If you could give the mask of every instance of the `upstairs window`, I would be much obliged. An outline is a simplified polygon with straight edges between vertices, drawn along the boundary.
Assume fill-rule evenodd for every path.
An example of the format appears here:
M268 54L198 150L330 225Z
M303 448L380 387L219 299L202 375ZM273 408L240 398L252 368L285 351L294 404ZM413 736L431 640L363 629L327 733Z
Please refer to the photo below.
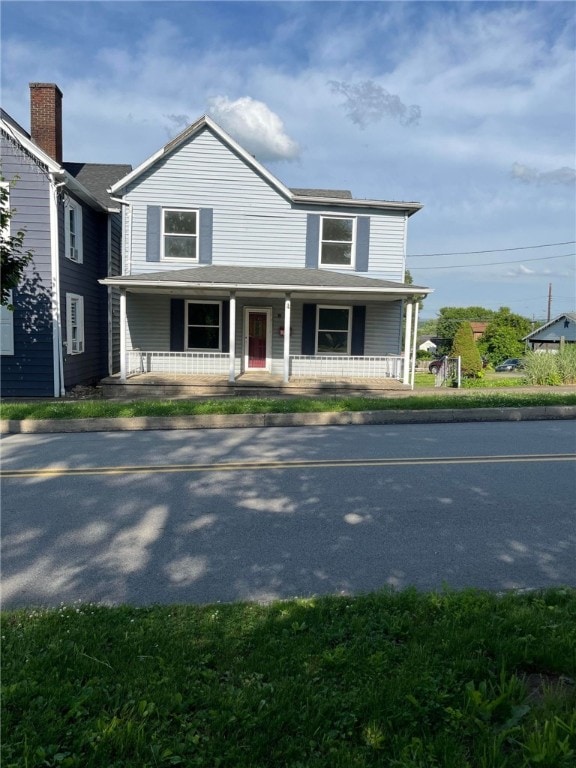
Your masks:
M66 316L67 338L67 352L71 355L79 354L84 352L84 312L83 297L75 294L66 293Z
M162 257L166 259L175 260L198 261L198 211L194 210L164 209L162 221L162 238L163 250Z
M338 355L350 355L352 311L350 307L326 306L318 305L317 310L316 354Z
M68 259L77 263L83 263L82 222L82 208L76 201L69 199L66 204L65 211L65 254Z
M186 349L218 351L221 349L221 327L222 309L221 302L211 302L187 301L186 331Z
M322 217L321 221L320 244L320 266L354 267L355 218L333 217Z

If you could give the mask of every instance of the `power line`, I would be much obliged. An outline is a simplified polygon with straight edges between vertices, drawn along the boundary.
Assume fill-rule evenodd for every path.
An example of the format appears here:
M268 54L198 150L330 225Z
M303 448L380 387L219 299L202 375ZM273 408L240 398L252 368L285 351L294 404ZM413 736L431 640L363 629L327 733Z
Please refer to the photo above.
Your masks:
M407 255L407 258L414 258L433 257L459 255L473 255L487 253L492 253L513 251L520 250L542 248L572 244L576 243L576 241L567 241L565 242L526 246L499 249L475 251L463 252L439 253L423 254L415 254Z
M410 271L425 270L442 270L458 268L482 267L496 265L508 265L518 263L522 263L570 257L576 256L575 252L570 254L566 254L554 256L534 258L506 261L492 262L481 264L461 264L441 266L425 267L410 267Z

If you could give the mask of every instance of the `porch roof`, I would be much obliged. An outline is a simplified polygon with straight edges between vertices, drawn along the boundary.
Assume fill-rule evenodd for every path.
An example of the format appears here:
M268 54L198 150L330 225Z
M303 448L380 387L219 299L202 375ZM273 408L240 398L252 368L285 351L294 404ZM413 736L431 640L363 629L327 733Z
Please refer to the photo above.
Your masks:
M332 271L324 269L222 266L208 265L184 269L169 270L144 274L110 277L100 280L102 284L122 287L138 291L155 290L193 289L247 290L260 292L278 291L304 293L349 293L386 295L397 297L427 295L432 289L425 287Z

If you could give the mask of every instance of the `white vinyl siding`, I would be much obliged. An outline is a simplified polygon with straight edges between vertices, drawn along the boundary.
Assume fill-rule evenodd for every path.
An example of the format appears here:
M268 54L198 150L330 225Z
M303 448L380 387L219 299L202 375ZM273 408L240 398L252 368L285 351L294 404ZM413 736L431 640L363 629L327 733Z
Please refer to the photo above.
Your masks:
M64 228L65 234L65 256L72 261L81 264L83 261L83 245L82 222L82 207L74 200L70 198L66 201L65 210L65 224Z
M66 317L67 339L67 351L69 355L79 354L85 352L84 335L84 301L82 296L76 294L66 293Z

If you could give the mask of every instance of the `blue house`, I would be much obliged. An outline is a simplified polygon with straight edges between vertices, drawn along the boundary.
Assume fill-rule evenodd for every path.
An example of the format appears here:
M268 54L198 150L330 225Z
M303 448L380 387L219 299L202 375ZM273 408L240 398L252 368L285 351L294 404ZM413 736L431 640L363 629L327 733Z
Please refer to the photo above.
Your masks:
M30 83L31 129L30 134L3 110L0 117L1 177L9 192L9 206L13 213L10 223L11 231L25 230L24 249L33 251L33 259L27 268L23 280L12 294L13 311L1 307L1 391L3 397L59 397L77 385L92 384L119 369L119 293L98 283L100 279L120 273L121 225L120 207L106 192L108 187L131 170L130 165L106 165L62 162L62 93L54 83Z
M357 199L348 190L296 189L285 186L209 117L205 115L111 187L111 195L122 200L123 232L123 274L102 280L102 284L120 290L120 383L143 374L218 376L230 383L255 374L288 382L299 380L388 378L413 386L418 302L430 289L405 283L406 238L409 218L423 207L417 202Z

